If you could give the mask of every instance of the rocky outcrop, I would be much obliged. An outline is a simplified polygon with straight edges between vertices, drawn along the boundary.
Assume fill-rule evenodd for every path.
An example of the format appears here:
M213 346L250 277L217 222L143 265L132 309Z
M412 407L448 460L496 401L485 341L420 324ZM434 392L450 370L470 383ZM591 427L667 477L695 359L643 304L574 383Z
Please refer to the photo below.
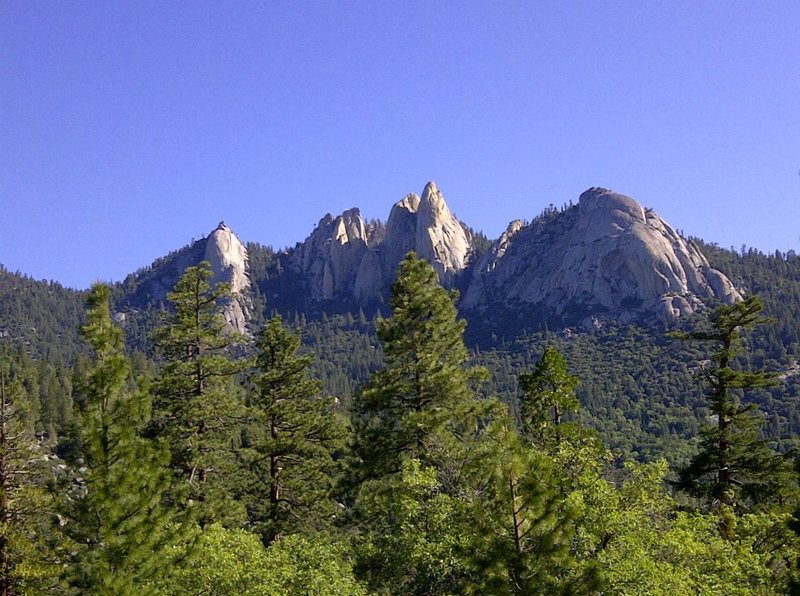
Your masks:
M311 298L317 300L327 300L352 294L353 284L363 258L368 248L368 239L365 223L358 209L354 208L335 218L328 213L322 218L313 232L300 246L295 257L295 264L309 279Z
M453 215L436 185L429 181L420 196L411 192L393 206L386 223L365 221L358 209L350 209L338 216L325 215L305 241L277 258L270 280L258 280L273 307L324 309L327 300L368 307L386 298L399 261L411 250L431 263L444 287L462 287L461 307L476 325L514 328L543 320L595 328L610 320L621 322L656 320L668 323L690 315L714 300L729 304L742 298L726 275L710 267L705 257L653 211L644 208L632 198L601 188L592 188L581 194L578 204L559 210L552 207L528 224L515 219L477 263L473 259L473 240L468 229ZM186 268L206 259L212 265L214 283L229 283L234 296L224 309L228 327L245 334L252 306L247 252L243 244L223 222L208 236L160 260L123 283L131 288L126 299L129 310L163 302Z
M224 315L227 323L234 331L245 334L247 330L247 323L251 307L249 298L250 280L247 272L248 256L246 248L235 234L221 221L219 225L206 239L203 260L210 262L213 275L211 282L213 287L220 283L227 283L233 295L229 303L225 304Z
M704 301L715 300L731 303L741 298L733 284L720 272L711 268L704 256L652 210L645 209L632 198L601 188L592 188L582 194L578 204L563 211L551 210L524 227L520 221L513 222L492 248L477 264L461 306L468 309L487 310L501 295L506 303L539 309L557 316L573 315L609 317L625 322L651 314L665 323L689 315L701 308Z
M307 280L312 300L351 299L364 303L376 300L390 287L398 264L409 251L413 251L430 262L436 270L443 285L452 288L457 274L465 268L470 250L470 238L466 228L450 211L435 183L431 182L426 185L421 198L413 193L407 195L393 206L385 227L380 236L369 235L358 209L351 209L335 218L329 214L322 218L313 232L297 249L293 257L293 265Z
M132 310L144 308L151 304L159 304L166 305L168 295L188 267L196 266L203 261L209 261L213 274L211 281L212 287L222 282L229 284L233 297L225 306L223 312L228 328L240 333L247 333L247 324L252 308L250 294L250 280L248 274L248 254L244 245L228 226L222 222L209 235L165 257L159 259L148 268L130 276L122 285L131 285L136 288L127 295L122 307Z
M457 274L466 267L470 248L470 238L464 226L451 213L441 193L432 181L425 188L417 212L415 247L415 252L432 264L444 286L451 287Z

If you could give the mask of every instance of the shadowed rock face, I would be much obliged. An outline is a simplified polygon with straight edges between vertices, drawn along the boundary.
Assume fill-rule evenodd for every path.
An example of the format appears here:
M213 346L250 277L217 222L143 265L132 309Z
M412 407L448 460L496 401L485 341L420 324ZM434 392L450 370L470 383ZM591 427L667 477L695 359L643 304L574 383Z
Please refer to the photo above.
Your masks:
M325 215L312 233L299 248L294 261L295 266L308 276L312 300L329 300L352 291L353 282L368 246L368 238L364 221L358 209L353 208L334 218L329 214Z
M711 268L703 255L654 212L646 209L629 197L601 188L592 188L582 194L578 204L562 212L549 213L526 226L514 221L492 248L478 263L462 304L465 308L482 310L492 306L487 297L503 295L509 302L541 306L558 315L578 305L586 313L605 313L620 321L630 321L644 313L652 314L665 323L688 315L702 307L703 301L714 300L730 303L742 298L731 282L720 272Z
M379 239L368 237L363 219L357 209L351 209L336 218L326 215L307 239L299 247L293 261L293 266L307 277L312 299L327 300L338 298L353 298L361 303L376 300L391 283L398 264L409 251L413 251L430 262L438 273L441 284L452 288L457 273L466 267L470 247L470 239L465 226L452 215L435 183L431 182L425 187L421 198L412 192L392 207L383 236Z

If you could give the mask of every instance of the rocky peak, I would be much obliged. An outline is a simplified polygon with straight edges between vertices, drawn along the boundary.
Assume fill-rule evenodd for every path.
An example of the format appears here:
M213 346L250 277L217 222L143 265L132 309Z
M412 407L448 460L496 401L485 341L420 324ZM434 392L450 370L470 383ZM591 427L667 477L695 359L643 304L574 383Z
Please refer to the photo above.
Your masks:
M442 194L434 182L429 182L424 189L417 212L415 250L419 256L429 261L435 268L443 285L452 286L456 274L466 266L470 245L470 240L464 226L454 216L449 209Z
M234 298L226 305L224 313L227 323L236 331L240 333L246 333L246 326L249 313L249 301L247 294L250 288L250 280L247 272L248 256L245 246L233 232L223 221L218 226L206 239L203 260L208 261L213 271L212 286L222 283L228 283Z
M318 300L323 299L328 300L349 292L360 263L368 246L368 236L364 221L358 208L350 208L335 218L329 214L325 215L311 234L300 246L294 262L295 267L309 276L312 297Z
M612 317L625 322L643 316L653 316L666 322L688 315L703 307L703 301L718 300L729 303L742 298L731 282L721 273L711 268L704 256L652 210L646 210L634 199L603 188L591 188L580 196L578 204L551 217L537 219L526 227L515 221L478 264L470 286L465 294L463 305L468 308L487 309L487 295L503 295L511 303L527 304L558 316L565 316L570 312L588 316Z
M298 247L294 262L296 270L303 273L308 281L313 299L353 298L364 303L378 299L391 283L398 265L407 252L412 251L431 262L444 285L451 286L457 273L465 267L470 247L470 240L464 226L453 216L436 184L430 181L426 186L421 197L411 192L393 205L385 229L381 234L371 236L358 210L352 208L336 218L326 215L307 239Z
M212 282L215 286L219 282L229 283L232 293L244 292L250 288L250 282L247 272L247 266L248 256L246 248L240 240L223 221L218 226L206 239L204 259L210 263L214 274Z
M409 251L415 250L417 222L417 213L420 203L420 198L414 193L410 193L392 207L387 223L382 252L382 267L387 270L391 268L394 263L395 267ZM385 279L386 275L382 273L380 278ZM380 287L375 289L379 291Z
M233 297L225 306L223 313L229 328L243 334L248 332L246 326L251 308L250 283L248 272L248 256L246 248L235 234L223 221L207 236L156 262L150 268L134 274L136 290L125 298L124 307L138 309L150 304L166 303L168 294L174 287L188 267L196 266L203 261L209 261L212 272L210 283L213 287L220 283L229 284Z

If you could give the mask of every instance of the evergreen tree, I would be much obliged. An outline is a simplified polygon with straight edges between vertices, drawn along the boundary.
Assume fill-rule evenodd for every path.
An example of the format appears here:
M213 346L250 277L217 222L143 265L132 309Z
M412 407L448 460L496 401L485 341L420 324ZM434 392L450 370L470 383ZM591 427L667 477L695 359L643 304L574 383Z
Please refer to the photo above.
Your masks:
M565 359L555 347L549 346L534 367L533 372L520 374L520 385L523 391L520 410L522 431L529 441L544 447L553 441L557 447L563 433L562 418L565 412L575 412L579 405L575 392L579 380L568 373Z
M598 586L595 570L592 566L576 573L577 564L570 550L575 530L575 510L567 501L558 483L559 479L553 472L553 462L547 454L523 440L509 424L495 424L492 430L492 439L477 471L483 477L481 497L474 500L474 522L477 528L471 547L477 570L474 581L480 593L505 594L567 594L590 593Z
M243 521L243 511L230 501L227 484L235 469L233 450L238 429L235 419L242 405L232 378L244 369L245 363L234 358L233 349L243 339L226 329L221 310L231 294L226 283L211 287L212 271L207 261L195 267L188 267L168 297L174 309L156 335L156 341L166 361L161 374L155 385L155 414L152 427L154 433L167 439L172 449L172 464L177 476L189 487L188 499L198 503L197 514L201 523L220 521L235 525Z
M453 296L440 287L433 267L410 253L401 263L392 290L392 317L378 322L377 334L383 345L384 367L373 375L355 403L357 474L361 484L354 508L365 532L359 540L357 572L377 592L429 594L465 592L472 583L473 563L469 545L475 541L475 525L471 519L471 503L481 492L472 482L485 449L483 441L488 423L500 410L494 400L479 400L472 386L483 371L467 368L468 353L462 338L464 322L458 320Z
M377 321L377 335L383 346L385 367L375 373L359 396L355 405L356 453L361 462L360 470L363 478L377 478L400 471L404 459L417 459L423 467L440 467L448 449L455 442L466 440L478 431L480 418L489 414L494 402L477 400L472 385L486 374L483 369L470 369L464 365L470 357L463 340L465 322L458 319L454 301L457 295L449 294L439 285L435 271L428 263L409 253L401 263L392 289L391 318Z
M754 404L741 404L738 392L775 385L775 374L763 370L747 371L734 369L735 358L742 350L742 332L770 321L761 315L763 308L758 297L754 296L736 304L719 306L710 318L710 328L678 335L683 339L700 340L718 346L709 366L703 370L709 398L709 409L716 418L716 424L704 427L700 434L700 451L681 472L677 486L693 495L719 505L727 511L767 500L780 499L784 483L786 465L781 457L770 449L759 433L763 418ZM723 530L732 536L732 518L723 524Z
M66 571L70 583L84 593L117 595L141 593L141 582L170 572L173 562L164 549L183 529L174 512L160 503L170 483L169 452L165 445L152 443L138 434L149 415L149 398L141 389L132 391L128 387L130 365L124 354L122 332L112 323L108 302L108 287L96 285L88 298L88 320L82 334L95 352L95 363L89 373L86 392L88 401L82 427L82 440L87 471L82 488L65 496L63 509L67 522L63 530L74 543L69 548L71 559Z
M280 316L270 320L258 339L257 369L252 378L255 389L249 400L247 431L249 446L245 451L253 478L247 499L249 523L258 531L267 545L283 535L330 527L338 508L331 497L337 466L334 456L344 445L345 429L334 410L334 399L321 397L319 382L309 379L307 370L312 358L296 355L301 341L285 327Z
M28 417L30 406L14 372L13 360L6 352L0 355L0 595L36 592L43 592L54 587L58 574L55 557L46 541L52 530L49 520L53 510L52 499L44 490L45 472L42 466L42 451L38 446Z

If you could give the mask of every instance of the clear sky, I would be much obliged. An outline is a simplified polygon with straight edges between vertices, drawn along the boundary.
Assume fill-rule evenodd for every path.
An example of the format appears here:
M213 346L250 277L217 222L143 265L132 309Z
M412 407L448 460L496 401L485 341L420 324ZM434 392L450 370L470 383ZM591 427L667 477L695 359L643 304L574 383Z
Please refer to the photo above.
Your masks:
M283 247L304 239L323 215L359 206L365 217L386 219L393 202L435 180L454 212L466 223L496 238L514 218L532 218L549 204L562 205L592 186L604 186L635 197L682 231L727 246L751 245L766 251L800 249L800 3L794 1L502 2L453 1L221 2L3 1L0 5L0 263L12 270L82 288L97 280L115 280L208 233L223 219L243 240Z

